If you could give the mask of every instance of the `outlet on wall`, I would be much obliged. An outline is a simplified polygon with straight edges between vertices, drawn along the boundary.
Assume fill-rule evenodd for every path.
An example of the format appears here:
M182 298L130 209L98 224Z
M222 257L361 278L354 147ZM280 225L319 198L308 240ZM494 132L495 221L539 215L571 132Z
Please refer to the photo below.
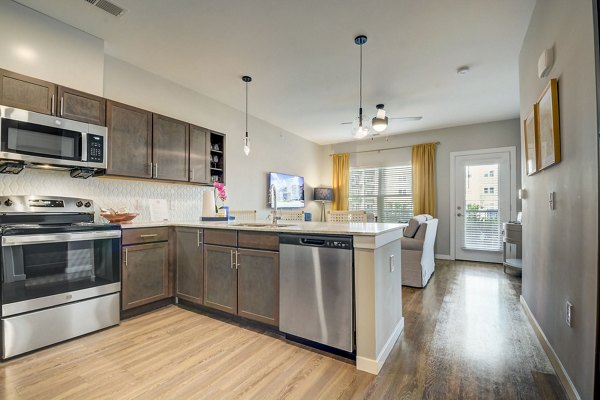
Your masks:
M573 306L568 300L566 303L566 324L570 327L572 327L572 318Z

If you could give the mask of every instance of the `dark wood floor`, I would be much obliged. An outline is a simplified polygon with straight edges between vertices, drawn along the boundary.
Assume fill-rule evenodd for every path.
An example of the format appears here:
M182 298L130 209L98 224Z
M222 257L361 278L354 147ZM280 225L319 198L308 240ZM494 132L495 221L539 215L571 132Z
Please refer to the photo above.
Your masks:
M565 399L562 389L519 304L520 279L505 275L499 265L439 261L436 272L426 289L403 288L405 329L378 377L355 369L354 365L285 341L280 336L257 329L251 329L172 306L125 321L119 326L58 345L0 364L0 399L273 399Z
M405 330L395 346L387 363L368 391L369 398L378 399L565 399L565 394L520 305L521 278L504 274L501 265L458 261L454 262L436 260L436 271L426 289L403 288L403 308L405 320Z

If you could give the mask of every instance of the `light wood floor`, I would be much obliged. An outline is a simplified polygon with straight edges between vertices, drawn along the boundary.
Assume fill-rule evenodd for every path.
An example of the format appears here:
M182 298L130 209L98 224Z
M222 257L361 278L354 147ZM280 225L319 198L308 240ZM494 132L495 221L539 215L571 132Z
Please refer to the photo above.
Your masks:
M378 378L356 370L353 365L286 342L278 336L240 327L173 306L125 321L119 326L43 350L0 365L0 399L227 399L232 398L281 399L345 399L349 398L394 399L455 399L480 398L561 399L565 397L555 375L519 305L520 281L503 274L501 266L471 263L439 261L436 273L426 290L407 288L403 290L405 329Z

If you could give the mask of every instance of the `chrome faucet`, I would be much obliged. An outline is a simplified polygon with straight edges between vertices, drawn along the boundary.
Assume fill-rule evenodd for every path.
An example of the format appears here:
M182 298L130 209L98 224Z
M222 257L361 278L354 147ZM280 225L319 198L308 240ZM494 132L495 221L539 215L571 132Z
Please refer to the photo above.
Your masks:
M276 188L274 184L271 184L270 189L269 187L269 192L271 199L271 205L273 206L274 210L272 213L272 223L273 225L277 225L277 221L279 217L277 215L277 193Z

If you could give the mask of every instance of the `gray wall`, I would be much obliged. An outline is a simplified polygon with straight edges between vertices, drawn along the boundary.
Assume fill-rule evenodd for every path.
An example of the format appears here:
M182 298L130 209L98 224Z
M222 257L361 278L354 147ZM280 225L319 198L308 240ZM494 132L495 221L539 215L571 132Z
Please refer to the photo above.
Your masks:
M355 141L332 145L331 150L335 153L348 152L373 149L378 149L440 141L436 155L437 212L439 220L439 224L435 250L436 254L445 255L450 255L450 189L450 152L513 146L517 147L517 154L520 154L520 124L518 119L500 121L449 128L390 136L388 142L384 139ZM366 165L379 162L381 166L393 163L392 159L396 158L400 164L410 162L410 149L401 149L399 150L391 150L380 153L372 153L369 157L363 156L350 161ZM517 157L517 171L520 171L520 158ZM521 185L518 178L517 188Z
M556 60L549 77L559 78L559 98L562 162L531 177L523 176L523 184L528 196L523 202L523 253L524 259L523 282L523 296L533 314L582 398L591 399L593 395L594 358L597 299L598 205L598 175L594 45L592 0L546 0L537 2L520 55L520 83L521 117L525 116L550 79L537 79L537 60L543 50L554 45ZM565 303L568 299L574 306L574 325L570 329L565 322ZM552 212L547 205L550 191L556 191L557 208Z

